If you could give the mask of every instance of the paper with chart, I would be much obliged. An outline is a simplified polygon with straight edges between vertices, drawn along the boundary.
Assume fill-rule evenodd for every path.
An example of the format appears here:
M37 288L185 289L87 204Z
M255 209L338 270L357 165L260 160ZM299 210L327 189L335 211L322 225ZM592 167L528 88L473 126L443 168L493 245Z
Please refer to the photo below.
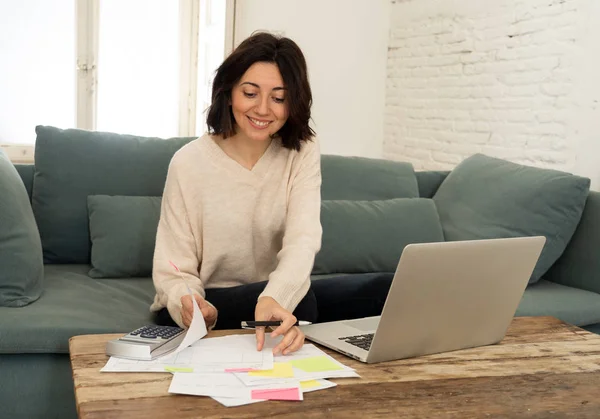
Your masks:
M246 385L253 385L274 383L278 383L286 379L292 378L301 381L316 380L328 378L345 378L360 377L355 370L342 364L312 344L306 344L298 351L289 355L280 355L274 357L274 370L266 371L236 372L236 376Z
M232 335L223 337L202 339L183 349L178 354L170 354L152 361L133 360L111 357L107 363L100 371L105 372L223 372L233 370L246 370L250 369L263 370L273 369L273 356L270 350L257 351L256 346L249 344L246 337L239 335Z
M305 344L301 350L289 355L280 355L274 357L273 369L260 371L233 372L235 376L245 385L250 388L257 386L265 387L290 386L298 382L303 393L335 387L335 383L328 381L322 378L355 377L360 377L355 370L342 364L312 344ZM226 407L239 406L258 402L248 397L242 398L217 396L212 398ZM270 342L269 346L273 347L279 340Z

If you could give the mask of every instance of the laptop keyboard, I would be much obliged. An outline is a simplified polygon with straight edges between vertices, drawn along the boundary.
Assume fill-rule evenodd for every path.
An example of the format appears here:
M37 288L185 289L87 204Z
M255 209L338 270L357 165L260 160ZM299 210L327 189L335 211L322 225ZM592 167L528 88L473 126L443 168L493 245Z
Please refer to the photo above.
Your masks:
M371 345L374 333L370 333L368 334L358 335L354 336L340 337L339 339L344 341L350 344L358 347L368 351Z

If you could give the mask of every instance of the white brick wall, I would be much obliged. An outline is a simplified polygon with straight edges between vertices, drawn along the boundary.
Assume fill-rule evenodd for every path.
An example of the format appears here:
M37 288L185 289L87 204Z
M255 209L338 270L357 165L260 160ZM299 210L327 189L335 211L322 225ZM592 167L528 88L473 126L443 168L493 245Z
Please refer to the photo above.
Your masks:
M597 169L577 170L578 158L594 150L598 153L595 166L600 167L600 141L581 140L581 125L599 127L588 131L600 134L599 113L582 120L577 116L583 107L588 108L599 99L600 76L584 75L583 58L600 54L600 37L589 43L589 28L598 24L588 16L593 8L600 19L599 0L498 0L494 1L470 0L392 0L387 73L385 129L383 152L385 158L410 161L419 169L450 169L467 156L479 152L521 163L573 171L595 177Z

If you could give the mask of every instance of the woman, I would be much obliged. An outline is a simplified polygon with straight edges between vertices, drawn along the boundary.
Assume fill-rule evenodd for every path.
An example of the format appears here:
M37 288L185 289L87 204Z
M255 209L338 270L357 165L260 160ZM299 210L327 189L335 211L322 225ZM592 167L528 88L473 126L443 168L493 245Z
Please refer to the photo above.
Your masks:
M287 354L302 348L305 336L295 324L297 320L315 321L317 316L316 298L310 287L310 273L321 242L320 205L320 150L309 124L312 99L305 59L299 47L289 39L259 32L242 42L217 70L213 85L212 102L207 115L208 134L189 143L175 154L170 164L164 191L153 265L153 279L157 294L151 309L156 312L159 324L175 323L181 327L188 327L192 318L192 300L181 277L169 262L175 263L192 291L209 328L239 328L242 320L282 320L271 336L284 336L272 352ZM258 351L264 346L264 328L256 330Z

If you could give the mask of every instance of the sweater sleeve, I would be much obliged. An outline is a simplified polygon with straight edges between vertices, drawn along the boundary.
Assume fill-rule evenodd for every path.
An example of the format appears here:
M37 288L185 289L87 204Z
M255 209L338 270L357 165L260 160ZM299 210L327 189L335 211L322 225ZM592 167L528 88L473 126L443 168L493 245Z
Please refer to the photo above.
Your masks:
M153 262L153 282L157 293L151 309L158 310L166 306L171 317L180 327L184 327L181 315L181 297L188 294L184 279L193 293L205 297L204 286L201 281L199 275L201 260L201 240L195 237L190 221L190 214L186 205L186 194L183 187L181 170L176 159L173 159L169 167L161 205L161 213L157 231L156 241ZM194 202L194 221L199 222L200 212L198 204ZM179 274L170 262L174 263L181 270Z
M305 152L300 154L301 160L292 180L292 184L289 195L287 213L282 247L277 256L277 267L269 276L267 285L259 297L266 296L272 297L283 307L292 312L306 294L310 286L310 274L312 270L316 253L320 250L322 234L322 229L320 221L321 187L320 151L318 141L315 139L304 144Z

